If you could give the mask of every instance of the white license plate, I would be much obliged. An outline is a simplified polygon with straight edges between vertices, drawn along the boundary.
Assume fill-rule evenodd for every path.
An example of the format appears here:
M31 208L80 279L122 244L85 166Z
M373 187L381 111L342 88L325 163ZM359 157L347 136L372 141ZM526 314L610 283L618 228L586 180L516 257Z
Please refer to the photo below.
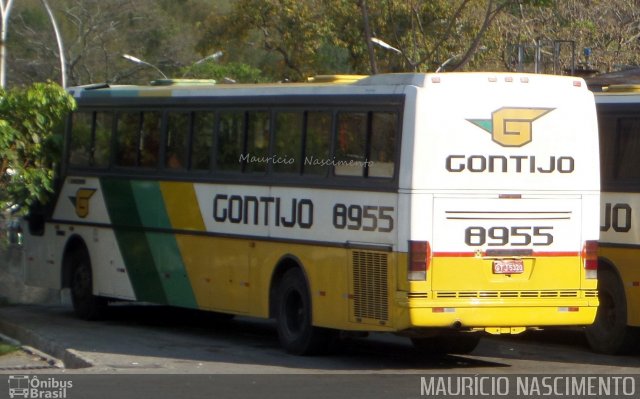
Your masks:
M503 259L499 260L493 260L493 274L520 274L524 272L524 264L523 260L519 259Z

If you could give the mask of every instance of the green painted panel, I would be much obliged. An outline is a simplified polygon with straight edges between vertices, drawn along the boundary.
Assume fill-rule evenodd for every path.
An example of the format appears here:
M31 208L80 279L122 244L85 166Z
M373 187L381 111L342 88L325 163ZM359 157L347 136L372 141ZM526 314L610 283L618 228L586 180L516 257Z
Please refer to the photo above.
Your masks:
M166 304L167 300L161 278L155 265L152 254L142 223L138 210L130 181L125 179L103 178L101 182L107 208L113 226L120 251L124 260L126 269L138 301Z
M177 306L196 308L197 304L188 275L185 268L179 248L174 235L167 233L146 231L146 237L169 304ZM158 183L147 181L131 181L132 190L142 225L146 228L152 228L171 229L172 227L167 214L162 194Z

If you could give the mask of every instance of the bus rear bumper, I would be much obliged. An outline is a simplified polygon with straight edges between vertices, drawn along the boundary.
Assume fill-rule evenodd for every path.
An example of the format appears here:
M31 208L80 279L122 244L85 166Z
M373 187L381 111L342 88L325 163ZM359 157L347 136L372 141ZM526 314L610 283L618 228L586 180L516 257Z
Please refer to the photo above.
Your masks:
M455 306L451 304L436 306L408 306L404 308L399 316L400 325L404 324L407 329L436 327L434 328L450 328L464 330L482 330L494 334L517 334L528 328L554 326L582 326L592 324L595 319L598 303L597 299L590 298L584 300L553 304L526 306L519 305L507 306Z

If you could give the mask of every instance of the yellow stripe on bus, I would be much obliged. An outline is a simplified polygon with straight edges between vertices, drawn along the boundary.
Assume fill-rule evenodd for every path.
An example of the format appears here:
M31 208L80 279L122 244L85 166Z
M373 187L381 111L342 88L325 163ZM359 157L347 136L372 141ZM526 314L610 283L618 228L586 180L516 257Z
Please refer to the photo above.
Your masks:
M160 186L165 204L166 210L173 228L179 230L186 230L205 231L205 225L201 214L194 187L192 183L174 182L161 182Z
M213 257L211 253L205 254L202 248L207 248L207 237L199 237L182 234L175 234L175 238L197 303L199 308L209 309L211 300L211 267L210 262ZM180 230L189 230L201 232L205 231L205 225L201 214L194 187L192 183L176 182L160 182L160 187L165 205L166 211L173 229Z

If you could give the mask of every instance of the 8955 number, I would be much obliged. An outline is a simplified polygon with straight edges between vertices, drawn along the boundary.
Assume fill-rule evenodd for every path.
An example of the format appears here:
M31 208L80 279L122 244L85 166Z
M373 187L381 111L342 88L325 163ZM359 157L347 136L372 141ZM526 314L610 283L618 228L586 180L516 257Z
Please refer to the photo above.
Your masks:
M394 207L387 206L353 205L347 205L339 203L334 205L333 212L333 226L338 229L343 229L368 231L391 232L394 227L394 222L392 214L394 211Z
M526 246L530 245L539 246L547 246L552 244L554 239L552 234L553 226L524 226L502 227L495 227L485 228L481 226L471 226L466 228L465 233L465 243L469 246L481 246L486 244L490 246L504 246L508 245L517 246Z

